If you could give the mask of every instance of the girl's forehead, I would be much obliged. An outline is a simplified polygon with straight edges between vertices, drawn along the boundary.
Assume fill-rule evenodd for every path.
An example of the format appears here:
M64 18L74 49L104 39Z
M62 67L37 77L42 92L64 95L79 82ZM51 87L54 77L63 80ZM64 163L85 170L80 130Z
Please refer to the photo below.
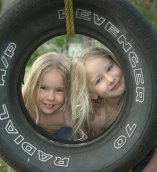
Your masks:
M105 56L101 55L92 55L88 56L88 58L86 58L85 62L89 62L92 61L93 62L95 60L102 60L100 59L107 61L111 61L113 60L109 57L104 55Z
M85 59L88 60L92 59L95 58L93 59L98 58L109 58L107 55L103 54L89 54L85 56Z

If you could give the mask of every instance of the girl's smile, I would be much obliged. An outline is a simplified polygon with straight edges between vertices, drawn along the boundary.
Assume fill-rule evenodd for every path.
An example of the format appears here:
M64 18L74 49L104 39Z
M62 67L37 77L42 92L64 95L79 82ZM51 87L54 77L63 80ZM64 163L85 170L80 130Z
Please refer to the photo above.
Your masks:
M53 109L55 106L55 104L45 104L45 106L49 109Z

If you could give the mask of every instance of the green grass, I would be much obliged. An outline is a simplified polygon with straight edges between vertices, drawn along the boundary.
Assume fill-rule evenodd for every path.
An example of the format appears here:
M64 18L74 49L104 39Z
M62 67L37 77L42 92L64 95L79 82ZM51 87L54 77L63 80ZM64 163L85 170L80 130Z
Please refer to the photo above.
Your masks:
M4 162L1 158L0 160L0 172L7 172L8 170L8 166L6 162Z

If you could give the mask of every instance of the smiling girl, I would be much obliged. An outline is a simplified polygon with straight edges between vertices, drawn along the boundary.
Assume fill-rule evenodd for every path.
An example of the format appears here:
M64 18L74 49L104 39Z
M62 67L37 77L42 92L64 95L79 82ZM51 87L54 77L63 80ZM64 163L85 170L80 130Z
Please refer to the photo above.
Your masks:
M99 47L91 47L85 49L77 58L72 61L71 68L71 99L72 117L74 132L74 136L79 138L84 139L90 138L97 135L104 131L114 122L117 117L123 102L124 95L125 91L125 87L124 76L122 70L119 65L116 61L114 55L107 49Z
M34 62L32 66L29 74L25 83L23 87L23 98L25 106L31 117L34 121L37 124L45 130L51 133L53 133L62 127L66 127L71 126L71 118L70 113L71 115L68 97L69 93L69 87L70 65L70 61L65 57L63 57L57 53L51 52L52 53L47 53L41 56Z

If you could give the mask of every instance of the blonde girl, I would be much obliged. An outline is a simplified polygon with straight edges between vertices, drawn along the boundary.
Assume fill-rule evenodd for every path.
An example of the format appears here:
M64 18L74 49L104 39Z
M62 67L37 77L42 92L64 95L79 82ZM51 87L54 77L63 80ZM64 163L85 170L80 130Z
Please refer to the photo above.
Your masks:
M123 73L113 54L109 50L105 48L99 47L89 47L84 50L79 56L72 61L71 68L71 98L72 118L74 137L83 140L95 136L105 130L114 122L117 117L119 111L122 104L125 90L125 86Z
M70 65L70 61L65 57L53 52L48 53L44 54L38 58L36 60L33 64L30 71L26 81L23 87L23 98L25 106L27 110L34 122L45 130L49 132L53 133L60 128L66 126L71 126L71 118L70 113L71 115L70 109L68 97L69 97L69 87Z

